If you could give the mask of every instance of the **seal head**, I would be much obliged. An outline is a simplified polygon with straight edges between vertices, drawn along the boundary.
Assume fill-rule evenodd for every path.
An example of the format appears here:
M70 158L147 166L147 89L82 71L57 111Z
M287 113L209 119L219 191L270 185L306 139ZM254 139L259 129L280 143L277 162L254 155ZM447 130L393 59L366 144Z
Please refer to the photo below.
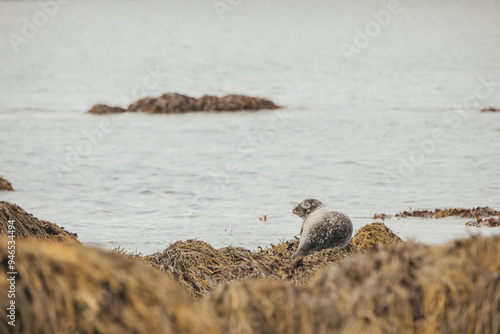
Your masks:
M293 209L293 213L305 220L311 213L317 209L324 207L323 203L316 199L307 199L303 201Z

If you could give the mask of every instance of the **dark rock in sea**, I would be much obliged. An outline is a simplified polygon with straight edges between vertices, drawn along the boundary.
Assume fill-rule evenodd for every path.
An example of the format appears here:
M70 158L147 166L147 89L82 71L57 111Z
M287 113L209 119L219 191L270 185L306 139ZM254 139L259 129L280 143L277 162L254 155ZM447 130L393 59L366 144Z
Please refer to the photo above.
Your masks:
M233 94L218 98L220 97L205 95L199 99L176 93L168 93L155 98L151 97L147 97L139 100L129 106L127 110L117 107L112 107L104 105L97 105L90 109L88 113L97 114L120 113L125 111L132 112L159 113L169 114L190 112L207 111L229 111L250 110L273 109L277 109L281 107L266 99Z
M6 180L1 177L0 178L0 191L4 190L7 191L14 191L14 190L10 182Z
M168 93L156 98L148 97L141 99L130 105L127 111L135 112L140 111L148 113L181 113L185 112L194 111L197 99L180 94L176 93Z
M221 98L213 96L206 95L197 100L196 105L196 109L200 111L226 111L249 110L274 109L278 109L281 107L276 105L271 101L266 99L233 94L231 95L227 95Z
M126 112L126 109L119 107L113 107L102 104L98 104L98 105L93 106L88 112L92 114L110 114L121 113Z
M480 111L483 112L500 112L500 108L488 107L490 108L484 108Z

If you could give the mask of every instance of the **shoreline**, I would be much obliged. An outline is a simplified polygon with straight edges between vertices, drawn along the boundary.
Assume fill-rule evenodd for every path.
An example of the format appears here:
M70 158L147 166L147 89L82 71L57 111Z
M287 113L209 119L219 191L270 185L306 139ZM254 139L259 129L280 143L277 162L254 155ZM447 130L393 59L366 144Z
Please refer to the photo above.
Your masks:
M498 292L500 261L496 256L500 250L500 236L488 237L471 237L436 246L401 241L368 245L366 249L327 249L293 261L286 258L293 253L297 240L270 246L259 254L240 248L229 247L216 249L200 241L177 242L153 259L135 255L86 247L80 243L27 238L16 243L16 273L12 277L15 287L14 298L30 301L18 304L11 310L12 322L26 329L20 333L38 332L95 331L109 332L113 328L123 332L157 332L192 333L229 333L237 326L248 326L250 333L289 333L295 330L309 328L311 333L344 332L357 325L365 331L396 332L436 332L440 328L461 328L472 321L483 333L495 327L496 312L495 307L500 299ZM374 236L391 235L381 222L375 230L369 228L375 224L366 225L373 233L356 234L353 243L361 247L359 235L376 242ZM7 241L0 237L0 263L7 259ZM471 312L470 305L481 305L481 311ZM369 322L359 312L373 314ZM77 310L92 309L94 304L99 307L90 313ZM4 290L6 280L1 279L0 290ZM0 328L6 327L6 319L1 319ZM446 299L445 304L435 302ZM58 317L50 320L54 312ZM3 298L0 307L6 306Z

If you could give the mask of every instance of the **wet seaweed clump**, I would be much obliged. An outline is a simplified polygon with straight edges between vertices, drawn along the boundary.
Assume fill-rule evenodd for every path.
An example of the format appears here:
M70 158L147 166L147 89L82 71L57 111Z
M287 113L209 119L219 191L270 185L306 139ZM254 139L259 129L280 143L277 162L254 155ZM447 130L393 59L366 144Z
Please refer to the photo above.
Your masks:
M365 250L373 247L378 244L385 245L389 245L402 242L404 241L385 225L386 224L380 223L373 223L364 226L357 232L351 241L351 244L356 247L357 250Z
M436 209L433 211L427 210L423 210L405 211L397 214L394 216L401 218L411 217L428 218L434 218L438 219L452 216L464 218L489 217L500 215L500 211L495 210L488 207L479 207L475 208L469 209L460 208Z
M341 325L338 332L345 333L489 333L497 333L500 326L500 286L498 276L500 268L500 236L488 237L476 236L439 246L431 246L415 243L401 243L387 247L377 248L368 253L355 255L337 264L320 271L311 281L310 285L313 295L329 299L332 304L337 305L336 314Z
M237 111L246 110L279 109L281 107L266 99L241 95L233 94L220 97L206 95L200 98L195 98L176 93L169 93L156 97L147 97L139 100L133 103L126 109L99 104L90 109L88 113L97 114L104 114L128 112L160 113L165 114L170 114L190 112L211 111Z
M14 190L10 182L7 180L1 177L0 178L0 191L4 190L5 191L14 191Z
M487 218L476 217L476 219L468 222L466 224L467 226L482 227L482 226L489 227L496 227L500 226L500 217L495 218L493 217L486 219Z
M60 241L79 242L77 238L77 234L66 231L64 228L50 222L38 219L15 204L3 201L0 201L0 236L7 236L9 229L9 221L14 221L13 224L15 231L15 235L16 239L33 238L45 239L55 241Z
M308 287L294 285L288 282L275 281L260 279L252 279L229 284L225 284L212 291L202 302L215 311L217 319L221 325L222 333L275 334L283 334L296 333L313 334L332 333L339 325L335 310L335 306L326 299L314 296Z
M308 281L317 270L330 264L335 263L358 252L369 248L378 243L389 244L402 241L382 223L374 223L366 226L356 233L351 244L341 249L337 248L327 249L312 253L294 261L289 260L297 248L299 241L298 239L272 244L257 251L252 251L239 247L228 247L217 249L202 241L195 240L179 241L172 244L162 252L140 257L140 260L144 261L150 265L170 274L177 279L184 288L195 298L203 296L220 284L244 279L261 278L286 281L302 285L306 285Z
M496 108L491 106L491 107L481 109L481 112L500 112L500 108Z
M464 329L471 333L500 333L500 272L490 272L479 277L472 291L466 294L458 296L457 300L451 308L446 318L447 322L440 326L443 332L456 333L464 332Z
M392 215L387 214L383 213L377 214L379 213L375 213L373 216L374 221L375 220L377 219L381 219L383 220L392 218Z
M121 255L85 247L76 243L57 243L31 239L17 242L16 254L15 297L16 310L14 327L7 323L12 320L4 315L0 320L0 333L199 333L220 333L211 310L193 302L185 291L171 278L141 263ZM11 282L7 280L8 264L7 240L0 237L0 290L4 296L0 300L0 307L5 311L9 305L11 299L5 298Z

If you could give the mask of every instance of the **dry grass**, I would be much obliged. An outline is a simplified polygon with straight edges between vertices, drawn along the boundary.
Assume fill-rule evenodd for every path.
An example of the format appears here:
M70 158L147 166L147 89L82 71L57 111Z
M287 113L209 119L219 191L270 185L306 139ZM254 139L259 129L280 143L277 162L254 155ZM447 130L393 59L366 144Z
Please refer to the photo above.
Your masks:
M218 327L210 310L192 302L185 291L171 278L138 262L121 255L84 247L76 243L55 243L33 239L17 242L15 262L17 274L15 283L16 327L7 326L8 318L4 314L0 320L0 332L5 333L191 333L218 333ZM5 311L9 301L7 294L7 240L3 238L0 241L0 308Z
M14 220L15 233L15 237L20 239L27 238L34 238L51 240L56 241L63 241L78 242L76 234L71 233L56 225L47 221L41 220L28 213L18 206L12 203L0 201L0 236L6 236L8 232L8 220Z

